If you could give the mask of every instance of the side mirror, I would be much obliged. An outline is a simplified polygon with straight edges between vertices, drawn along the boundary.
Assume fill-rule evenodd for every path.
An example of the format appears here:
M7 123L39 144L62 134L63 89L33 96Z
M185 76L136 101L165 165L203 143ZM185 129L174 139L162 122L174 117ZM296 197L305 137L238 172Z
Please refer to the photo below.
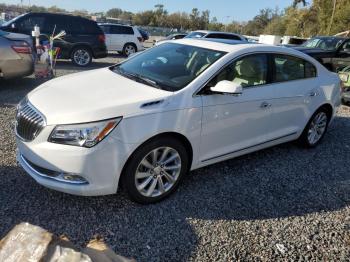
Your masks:
M210 87L210 90L215 93L227 94L234 95L241 95L243 90L242 86L233 82L227 80L223 80L219 82L213 87Z
M15 29L16 27L15 23L12 23L11 26L12 29Z

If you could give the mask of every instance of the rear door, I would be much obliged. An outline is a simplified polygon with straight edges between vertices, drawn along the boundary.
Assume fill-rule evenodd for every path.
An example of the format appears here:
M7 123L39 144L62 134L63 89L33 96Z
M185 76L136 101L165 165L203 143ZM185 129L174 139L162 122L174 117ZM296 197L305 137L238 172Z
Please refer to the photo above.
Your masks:
M123 33L123 28L125 27L118 25L111 25L110 30L110 44L111 50L116 51L122 51L123 48L125 43L125 37Z
M271 86L274 88L273 97L273 120L271 125L272 129L271 138L277 138L286 137L295 135L302 131L310 114L310 108L314 108L318 102L317 100L320 93L318 89L318 82L316 79L317 72L315 66L309 62L301 58L283 54L274 54L270 56L273 69L273 77Z

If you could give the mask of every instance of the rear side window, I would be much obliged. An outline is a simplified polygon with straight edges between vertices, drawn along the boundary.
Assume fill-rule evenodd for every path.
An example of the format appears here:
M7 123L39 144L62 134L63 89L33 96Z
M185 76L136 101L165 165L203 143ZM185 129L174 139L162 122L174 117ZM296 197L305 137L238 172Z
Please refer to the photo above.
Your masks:
M125 26L119 26L115 25L117 26L111 26L111 34L129 34L133 35L134 33L133 29L131 28L133 27Z
M93 21L79 17L74 17L66 16L68 17L64 17L64 19L67 19L67 29L66 31L73 34L78 34L82 35L87 34L101 34L102 30L98 27L97 23Z
M134 33L133 28L132 27L128 27L124 26L123 28L122 26L122 30L123 34L128 34L133 35Z
M316 70L315 66L303 59L287 55L273 55L273 61L274 69L273 82L280 82L289 81L307 78L316 77Z

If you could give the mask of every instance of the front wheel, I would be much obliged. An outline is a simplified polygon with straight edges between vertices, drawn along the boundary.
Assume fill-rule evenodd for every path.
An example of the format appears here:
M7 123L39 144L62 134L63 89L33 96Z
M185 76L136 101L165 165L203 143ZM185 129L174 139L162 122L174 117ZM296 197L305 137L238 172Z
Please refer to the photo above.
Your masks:
M89 49L85 47L77 47L72 51L71 58L72 62L76 65L80 67L85 67L92 63L92 55Z
M308 123L299 139L299 141L302 146L309 147L315 147L320 143L326 132L328 127L329 119L330 121L329 116L326 110L324 109L319 109L311 118Z
M188 157L186 149L181 142L168 137L164 137L148 142L136 150L128 162L123 174L122 182L125 189L130 198L136 202L143 204L147 204L157 202L163 199L176 190L182 177L188 170Z

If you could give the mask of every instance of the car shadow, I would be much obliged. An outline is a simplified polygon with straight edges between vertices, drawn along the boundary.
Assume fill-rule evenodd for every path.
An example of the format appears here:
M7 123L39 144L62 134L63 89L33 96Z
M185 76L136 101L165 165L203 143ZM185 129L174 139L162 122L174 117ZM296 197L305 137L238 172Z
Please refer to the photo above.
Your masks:
M186 176L177 192L162 202L146 206L133 203L121 192L115 195L96 197L85 197L73 196L47 189L39 185L14 164L13 154L11 158L13 164L0 166L0 198L2 203L0 233L1 237L16 224L25 221L41 226L57 234L65 234L76 244L83 245L94 236L99 235L119 254L135 258L142 261L187 261L196 249L199 240L194 228L189 221L194 219L205 220L221 220L248 221L301 216L317 212L327 212L341 209L350 204L350 177L346 163L350 162L350 136L341 135L350 132L349 117L337 117L322 142L317 148L308 150L299 148L293 143L288 143L199 169Z

